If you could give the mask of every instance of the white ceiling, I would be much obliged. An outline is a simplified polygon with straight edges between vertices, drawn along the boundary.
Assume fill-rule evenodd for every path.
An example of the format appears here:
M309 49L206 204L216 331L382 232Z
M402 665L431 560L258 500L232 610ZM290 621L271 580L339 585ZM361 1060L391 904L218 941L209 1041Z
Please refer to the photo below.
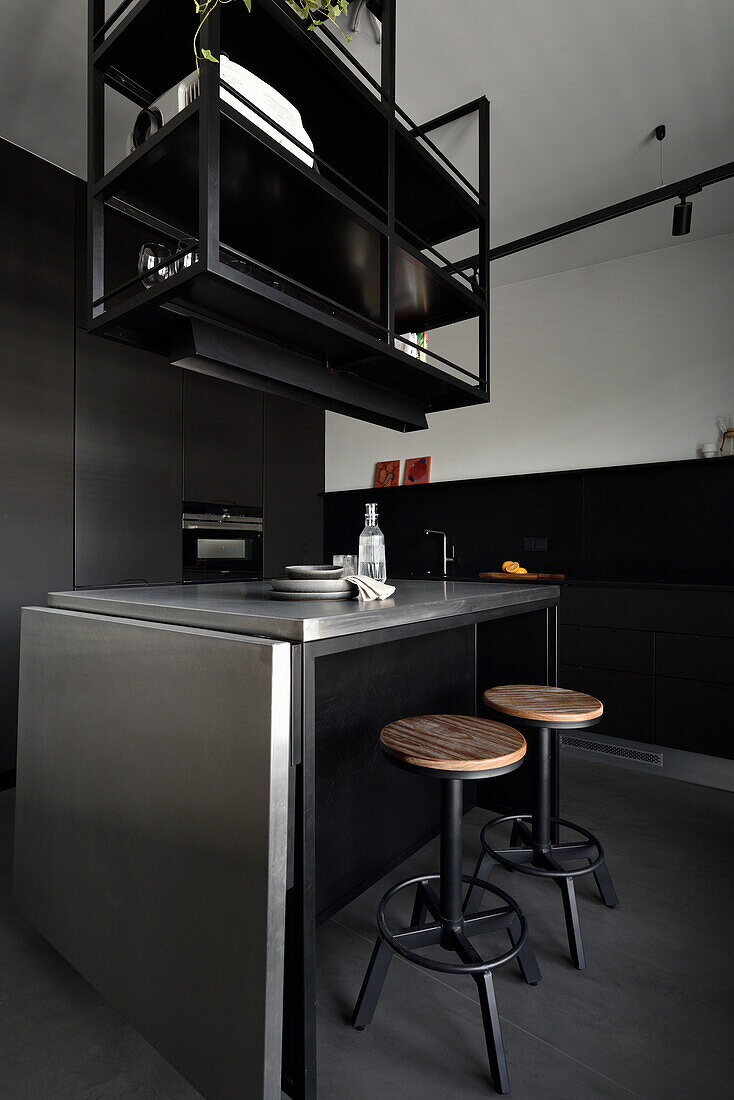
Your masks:
M666 124L664 175L666 183L734 159L734 2L728 0L559 0L398 0L398 99L418 122L485 93L491 101L492 244L499 244L655 187L659 180L657 143L650 134L658 121ZM1 135L82 177L85 173L86 0L4 0L0 52L0 93L3 104ZM493 281L505 283L675 244L670 234L671 208L666 204L495 263ZM734 231L734 183L709 188L694 200L692 238ZM471 121L441 131L441 146L469 174L474 174L476 147ZM373 67L378 56L367 19L353 45L356 56ZM128 122L112 107L109 124L123 130Z

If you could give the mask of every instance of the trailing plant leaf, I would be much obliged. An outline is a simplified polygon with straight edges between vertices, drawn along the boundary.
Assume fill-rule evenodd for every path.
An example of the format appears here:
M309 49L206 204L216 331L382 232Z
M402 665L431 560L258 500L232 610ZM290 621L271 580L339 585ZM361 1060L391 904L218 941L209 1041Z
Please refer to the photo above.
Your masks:
M334 23L342 36L347 42L351 42L351 37L343 32L336 22L339 15L346 13L350 0L287 0L288 5L308 24L306 29L312 32L329 21ZM199 37L205 22L218 6L237 0L193 0L195 12L200 18L193 40L193 45L197 71L199 73L199 63L203 60L219 63L209 49L202 49L199 45ZM252 0L242 0L249 14L252 9Z

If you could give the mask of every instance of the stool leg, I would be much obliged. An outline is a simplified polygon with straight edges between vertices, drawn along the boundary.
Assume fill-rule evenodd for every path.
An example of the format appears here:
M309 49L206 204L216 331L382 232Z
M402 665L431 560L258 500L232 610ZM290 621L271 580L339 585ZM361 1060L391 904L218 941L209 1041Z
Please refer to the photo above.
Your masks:
M549 728L538 728L536 739L536 763L535 804L532 822L532 837L535 854L534 863L538 866L544 866L540 853L549 851L551 843L551 813L550 808L551 786L551 732Z
M510 1092L509 1078L502 1037L500 1020L492 976L490 970L483 973L473 975L478 991L484 1028L490 1072L493 1084L498 1093L505 1094ZM466 937L461 932L454 936L456 952L464 963L474 963L482 960Z
M371 1023L374 1013L390 964L394 952L382 938L378 936L355 1007L352 1019L352 1026L357 1030L363 1030L367 1024Z
M594 873L594 876L599 893L602 900L606 906L612 909L616 908L620 903L605 861L600 864Z
M445 930L450 928L459 929L463 921L462 904L462 833L463 811L463 781L459 779L444 779L441 784L441 827L440 850L440 918Z
M438 921L440 917L439 907L434 894L424 883L419 883L416 890L416 894L411 918L410 927L417 927L423 924L426 916L429 912L434 921Z
M568 878L563 878L555 880L562 893L564 913L571 957L574 966L580 970L585 969L585 958L576 898L573 880Z
M509 846L511 849L522 846L522 838L520 832L518 821L514 821L512 828Z
M491 972L475 977L478 990L484 1027L490 1071L493 1083L497 1092L503 1094L510 1093L509 1078L501 1032L500 1021Z
M416 889L415 899L410 922L410 927L419 927L423 922L427 911L427 907L425 903L425 892L421 883L419 883Z
M540 982L542 977L532 948L528 939L518 955L517 960L523 977L527 983L534 986ZM515 914L507 929L510 940L513 946L517 943L521 932L520 918Z
M464 915L467 916L480 911L484 893L483 888L472 884L467 892L463 908ZM481 852L474 874L475 878L488 881L496 864L486 851Z

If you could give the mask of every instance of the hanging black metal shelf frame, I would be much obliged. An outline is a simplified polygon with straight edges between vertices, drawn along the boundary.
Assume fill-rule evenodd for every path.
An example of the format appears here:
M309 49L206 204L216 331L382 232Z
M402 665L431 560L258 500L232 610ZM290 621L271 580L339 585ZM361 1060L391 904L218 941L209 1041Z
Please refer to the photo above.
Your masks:
M385 4L380 82L371 77L331 31L309 32L283 0L258 0L249 15L240 4L217 8L204 25L201 46L218 56L222 48L296 103L316 146L313 152L220 76L220 65L202 62L198 95L146 141L105 173L105 93L110 88L144 109L190 72L195 21L184 14L180 0L126 0L105 20L103 0L89 0L88 270L90 331L157 351L184 366L291 396L404 431L427 427L426 413L489 401L489 261L481 258L470 275L446 258L437 246L475 231L480 258L489 252L489 103L484 97L418 127L395 102L395 0ZM434 128L474 112L479 130L479 185L476 189L427 137ZM471 319L478 323L478 368L473 372L416 343L409 336ZM163 242L169 254L142 276L136 268L139 246L152 240ZM270 135L275 131L313 158L313 168ZM223 89L250 112L250 118L220 96ZM297 96L308 73L309 103ZM326 119L312 104L334 103ZM269 133L252 119L252 114L268 121Z

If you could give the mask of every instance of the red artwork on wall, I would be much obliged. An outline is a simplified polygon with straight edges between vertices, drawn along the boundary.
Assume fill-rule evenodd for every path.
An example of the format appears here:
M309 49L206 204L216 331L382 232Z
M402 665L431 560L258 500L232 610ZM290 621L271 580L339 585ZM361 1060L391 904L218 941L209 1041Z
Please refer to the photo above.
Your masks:
M406 460L404 480L404 485L410 485L427 484L430 479L431 457L422 457L420 458L410 459Z
M376 463L375 474L374 487L379 488L395 486L399 486L400 470L400 460L387 460Z

